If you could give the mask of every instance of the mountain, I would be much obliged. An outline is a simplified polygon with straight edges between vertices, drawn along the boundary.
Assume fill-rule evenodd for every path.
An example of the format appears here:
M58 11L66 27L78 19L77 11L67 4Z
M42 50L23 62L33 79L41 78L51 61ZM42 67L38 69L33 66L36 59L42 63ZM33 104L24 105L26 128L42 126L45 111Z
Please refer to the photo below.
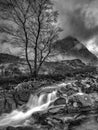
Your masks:
M5 63L13 63L21 61L21 59L17 56L12 55L3 53L0 53L0 64Z
M94 72L96 69L96 67L90 66L87 65L80 60L79 59L75 59L73 60L67 60L57 61L45 62L42 66L40 73L56 75L55 74L63 75L68 74L72 75L71 74L79 73L92 72Z
M53 61L48 62L50 61L48 61L44 62L39 73L40 74L44 74L48 75L46 74L55 75L60 75L64 76L67 75L72 76L74 74L89 72L91 72L95 71L96 68L89 66L88 66L79 59L75 59L73 60L69 60ZM4 67L3 70L8 68L11 71L12 68L14 68L14 66L19 68L20 71L24 73L28 72L28 68L27 64L23 64L26 62L25 60L20 58L17 56L6 54L0 53L0 60L1 68L3 63Z
M71 57L73 59L79 59L86 63L98 63L98 58L87 49L80 41L75 38L71 36L69 36L61 40L59 40L56 42L55 42L54 46L54 50L63 56L63 58L65 57L69 57L69 58Z

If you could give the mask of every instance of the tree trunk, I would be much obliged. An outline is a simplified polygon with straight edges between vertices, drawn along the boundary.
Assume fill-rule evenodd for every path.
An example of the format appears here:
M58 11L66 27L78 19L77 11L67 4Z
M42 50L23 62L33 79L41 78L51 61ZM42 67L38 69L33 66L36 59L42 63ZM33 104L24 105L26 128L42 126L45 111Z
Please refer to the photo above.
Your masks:
M27 63L29 67L31 77L33 75L32 68L28 58L28 45L27 44L29 43L26 43L25 54Z
M26 40L25 43L26 44L25 47L25 54L27 63L30 71L30 75L32 76L33 74L31 65L29 61L28 54L28 38L27 33L25 28L25 24L24 27L25 39Z
M49 48L49 50L46 56L44 56L44 57L40 62L37 69L37 74L40 70L42 65L45 61L49 55L51 51L51 48Z
M34 77L36 80L37 76L37 44L35 47L35 52L34 65Z
M36 79L38 77L37 64L37 55L38 43L40 32L41 27L40 26L40 14L39 12L38 21L38 26L37 37L36 38L34 52L35 50L34 54L35 52L34 63L34 78Z

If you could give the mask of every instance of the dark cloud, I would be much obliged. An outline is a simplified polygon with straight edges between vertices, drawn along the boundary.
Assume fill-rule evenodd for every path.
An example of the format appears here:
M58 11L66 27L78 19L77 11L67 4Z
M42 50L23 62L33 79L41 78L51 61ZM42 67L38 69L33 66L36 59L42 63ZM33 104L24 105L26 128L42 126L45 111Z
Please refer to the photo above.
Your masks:
M98 34L98 0L59 0L56 1L56 6L57 8L60 12L60 18L59 16L60 22L64 30L62 34L62 37L64 37L68 35L72 35L79 38L79 39L83 40L87 40L93 37L93 36Z
M72 12L67 12L67 23L68 21L67 25L69 26L69 34L73 35L74 36L78 37L82 40L83 38L83 40L87 40L94 36L94 35L98 34L98 25L93 26L92 24L94 24L92 20L92 23L91 21L87 21L88 25L86 24L86 20L84 18L81 14L81 9L78 9ZM64 31L66 35L66 30L65 32L66 28L66 24L64 30ZM64 32L63 35L64 37Z

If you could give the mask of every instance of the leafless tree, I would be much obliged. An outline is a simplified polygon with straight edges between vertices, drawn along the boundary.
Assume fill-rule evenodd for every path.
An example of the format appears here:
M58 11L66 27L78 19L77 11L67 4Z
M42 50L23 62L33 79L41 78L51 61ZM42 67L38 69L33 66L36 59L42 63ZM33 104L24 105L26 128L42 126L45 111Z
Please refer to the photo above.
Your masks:
M58 12L54 10L53 5L53 3L49 0L5 0L1 0L1 11L0 15L3 20L9 20L9 24L4 24L1 26L0 27L0 31L3 32L7 33L12 36L12 39L14 39L14 42L20 45L21 45L21 47L25 49L25 54L26 60L28 64L30 71L31 75L33 74L35 78L36 78L40 69L42 65L49 56L51 54L53 43L58 39L59 35L59 33L61 30L57 25ZM31 59L33 59L33 63L31 65L29 58L29 52L30 50L32 55Z

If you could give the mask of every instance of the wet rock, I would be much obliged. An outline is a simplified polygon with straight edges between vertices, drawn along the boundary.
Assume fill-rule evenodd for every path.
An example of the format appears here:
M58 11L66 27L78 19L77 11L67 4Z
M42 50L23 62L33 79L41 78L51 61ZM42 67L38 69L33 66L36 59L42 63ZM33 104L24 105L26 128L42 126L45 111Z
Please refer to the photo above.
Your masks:
M34 87L33 84L33 82L31 81L27 81L29 82L23 82L19 84L15 87L15 90L19 91L30 90Z
M28 102L31 92L29 90L25 91L27 90L23 91L19 91L17 92L13 95L14 97L15 102L19 105L22 105Z
M98 94L96 93L92 93L90 94L89 94L93 101L94 102L98 102Z
M69 97L69 102L73 103L76 102L80 103L82 106L92 106L93 103L91 97L87 94L81 93L83 94L78 93L76 94L75 94Z
M59 128L57 129L62 129L64 126L62 120L58 118L52 117L53 118L49 117L48 116L47 120L49 124L51 124L52 127L56 129Z
M61 88L60 86L60 91L62 94L66 94L66 86L62 86Z
M60 105L62 106L56 106L49 109L48 112L51 114L56 114L65 113L67 109L65 105Z
M54 103L55 107L57 105L66 105L66 99L62 97L61 97L57 99Z

